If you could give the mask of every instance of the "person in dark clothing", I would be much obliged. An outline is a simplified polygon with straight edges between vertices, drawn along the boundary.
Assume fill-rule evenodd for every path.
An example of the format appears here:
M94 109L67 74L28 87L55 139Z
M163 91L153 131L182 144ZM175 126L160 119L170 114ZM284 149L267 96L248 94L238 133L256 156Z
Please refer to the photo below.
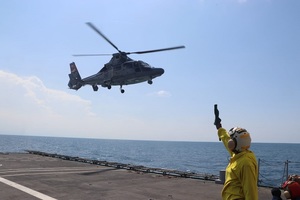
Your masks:
M272 188L271 192L273 197L272 196L272 200L282 200L281 196L281 192L279 188Z

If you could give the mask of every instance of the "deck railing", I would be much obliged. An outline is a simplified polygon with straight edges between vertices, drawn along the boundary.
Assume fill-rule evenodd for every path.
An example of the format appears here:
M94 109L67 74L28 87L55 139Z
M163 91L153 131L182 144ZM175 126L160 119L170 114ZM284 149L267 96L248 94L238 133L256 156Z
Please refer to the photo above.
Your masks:
M280 187L282 183L286 181L287 180L289 175L296 174L300 174L300 162L296 161L292 161L288 160L280 162L281 161L273 161L261 159L259 159L258 162L259 171L258 184L259 186L276 187Z

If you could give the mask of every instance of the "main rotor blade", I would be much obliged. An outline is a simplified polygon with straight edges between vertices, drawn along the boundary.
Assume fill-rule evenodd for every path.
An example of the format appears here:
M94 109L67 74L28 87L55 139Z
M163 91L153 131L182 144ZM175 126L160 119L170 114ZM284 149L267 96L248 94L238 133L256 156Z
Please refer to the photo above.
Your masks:
M112 56L112 54L76 54L72 56L78 57L81 56Z
M176 49L185 48L185 46L177 46L175 47L165 48L153 50L142 51L132 52L126 52L126 54L141 54L150 53L162 51L174 50Z
M117 48L118 47L114 45L107 37L94 26L91 22L90 22L85 23L89 26L100 35L110 44L119 52L121 53L121 51Z

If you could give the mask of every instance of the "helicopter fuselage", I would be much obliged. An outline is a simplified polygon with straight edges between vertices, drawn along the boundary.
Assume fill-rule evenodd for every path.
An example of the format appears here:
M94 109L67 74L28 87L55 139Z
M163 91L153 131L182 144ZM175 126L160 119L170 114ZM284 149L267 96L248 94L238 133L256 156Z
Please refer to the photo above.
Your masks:
M152 84L152 79L162 75L164 73L164 69L151 67L150 65L142 61L136 61L130 60L132 61L127 61L121 64L118 64L114 66L108 63L97 73L91 76L82 79L83 84L96 85L100 85L103 87L107 87L119 85L121 86L139 83L147 81Z
M69 74L70 80L68 85L72 89L78 90L82 86L87 85L91 85L94 91L98 91L98 85L111 89L111 86L119 85L122 93L124 93L124 89L122 89L122 86L125 85L135 84L147 81L150 84L152 84L152 80L157 77L162 75L164 73L164 69L151 67L149 64L139 60L137 61L133 60L126 55L114 54L113 57L109 63L105 64L103 68L97 73L88 77L81 79L75 63L71 63L70 66L71 70L71 74Z

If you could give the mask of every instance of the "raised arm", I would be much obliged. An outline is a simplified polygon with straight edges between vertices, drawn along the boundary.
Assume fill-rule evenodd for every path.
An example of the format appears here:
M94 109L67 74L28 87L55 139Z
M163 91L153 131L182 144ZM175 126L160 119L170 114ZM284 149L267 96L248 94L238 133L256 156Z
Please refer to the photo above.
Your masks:
M221 123L221 119L219 117L219 111L216 103L214 106L214 110L215 118L214 125L216 126L217 130L222 127Z
M230 138L230 137L227 132L223 127L222 129L221 119L219 117L219 111L216 103L214 106L215 121L214 124L215 125L217 130L218 130L218 133L219 141L222 141L224 145L228 152L229 152L229 153L231 157L233 153L228 147L228 141Z

